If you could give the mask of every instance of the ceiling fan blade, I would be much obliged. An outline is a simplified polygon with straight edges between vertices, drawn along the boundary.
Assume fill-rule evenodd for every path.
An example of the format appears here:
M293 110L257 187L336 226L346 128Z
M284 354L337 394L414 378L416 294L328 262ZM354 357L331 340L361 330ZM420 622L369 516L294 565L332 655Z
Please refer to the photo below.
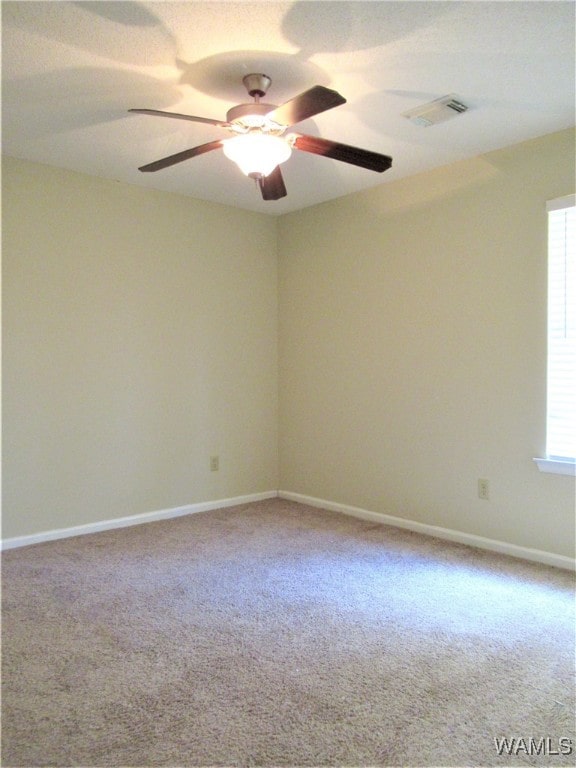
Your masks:
M346 103L346 99L337 92L322 86L317 85L300 94L268 113L266 117L280 125L291 126L324 111Z
M297 134L293 144L296 148L303 151L324 156L381 173L392 166L392 158L388 156L340 143L312 136Z
M259 178L259 185L261 190L262 196L264 200L277 200L287 195L287 193L280 167L279 165L267 176Z
M154 172L194 157L219 148L222 146L222 142L217 140L171 155L138 168L141 172Z
M169 112L150 109L130 109L129 112L148 115L172 118L209 124L222 127L230 127L231 124L225 121L216 120L214 119Z

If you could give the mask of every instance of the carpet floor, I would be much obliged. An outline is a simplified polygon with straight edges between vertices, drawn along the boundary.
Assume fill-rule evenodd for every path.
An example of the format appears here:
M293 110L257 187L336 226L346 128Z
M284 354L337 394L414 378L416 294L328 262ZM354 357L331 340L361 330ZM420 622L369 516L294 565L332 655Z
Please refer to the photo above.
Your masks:
M2 766L366 766L573 766L576 747L574 727L574 579L570 573L279 499L274 499L180 518L10 550L3 554Z

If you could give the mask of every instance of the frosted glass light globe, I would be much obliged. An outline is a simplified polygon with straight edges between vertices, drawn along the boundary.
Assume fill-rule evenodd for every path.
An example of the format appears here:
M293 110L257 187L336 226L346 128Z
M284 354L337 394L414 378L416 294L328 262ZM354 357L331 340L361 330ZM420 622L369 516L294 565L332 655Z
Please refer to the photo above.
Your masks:
M285 140L277 136L269 135L258 132L252 132L229 139L223 141L223 150L225 155L237 164L246 176L266 176L273 171L275 167L289 158L291 154L291 148Z

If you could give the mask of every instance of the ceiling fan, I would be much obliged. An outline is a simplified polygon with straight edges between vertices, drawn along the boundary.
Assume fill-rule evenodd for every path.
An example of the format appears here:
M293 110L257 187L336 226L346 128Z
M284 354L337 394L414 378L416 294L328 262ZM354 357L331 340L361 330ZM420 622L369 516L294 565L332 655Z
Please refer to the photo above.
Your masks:
M320 85L316 85L279 106L261 102L271 84L271 80L267 75L257 73L245 75L243 82L254 102L235 106L227 111L226 121L150 109L129 109L130 112L210 124L227 130L234 135L230 138L212 141L163 158L140 167L141 172L154 172L222 147L226 156L235 162L246 175L256 180L264 200L276 200L284 197L287 193L280 167L290 156L293 149L324 156L381 173L391 167L392 159L388 156L318 137L293 132L286 134L288 128L315 115L345 103L345 99L337 92Z

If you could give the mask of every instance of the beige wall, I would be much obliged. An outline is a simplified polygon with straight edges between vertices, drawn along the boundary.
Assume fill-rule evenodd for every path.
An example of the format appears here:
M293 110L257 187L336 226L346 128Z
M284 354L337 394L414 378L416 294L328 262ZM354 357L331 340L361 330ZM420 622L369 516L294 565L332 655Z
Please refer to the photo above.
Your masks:
M574 479L539 473L531 458L544 452L545 429L546 200L574 191L574 133L570 130L275 219L11 159L3 162L4 360L3 471L4 481L3 536L9 537L277 488L572 557L574 553ZM477 499L477 478L490 480L490 501ZM219 453L222 470L210 474L208 458ZM279 347L280 416L277 410L278 341ZM278 424L281 465L277 468Z
M546 200L574 192L574 132L569 130L282 217L279 223L280 368L280 487L285 490L568 556L574 555L574 478L540 473L531 459L545 450L545 412ZM477 478L490 480L490 501L477 499Z
M3 323L4 327L3 438L3 537L10 537L277 488L277 292L276 225L272 218L11 159L3 160ZM220 472L209 472L209 456L220 455Z

